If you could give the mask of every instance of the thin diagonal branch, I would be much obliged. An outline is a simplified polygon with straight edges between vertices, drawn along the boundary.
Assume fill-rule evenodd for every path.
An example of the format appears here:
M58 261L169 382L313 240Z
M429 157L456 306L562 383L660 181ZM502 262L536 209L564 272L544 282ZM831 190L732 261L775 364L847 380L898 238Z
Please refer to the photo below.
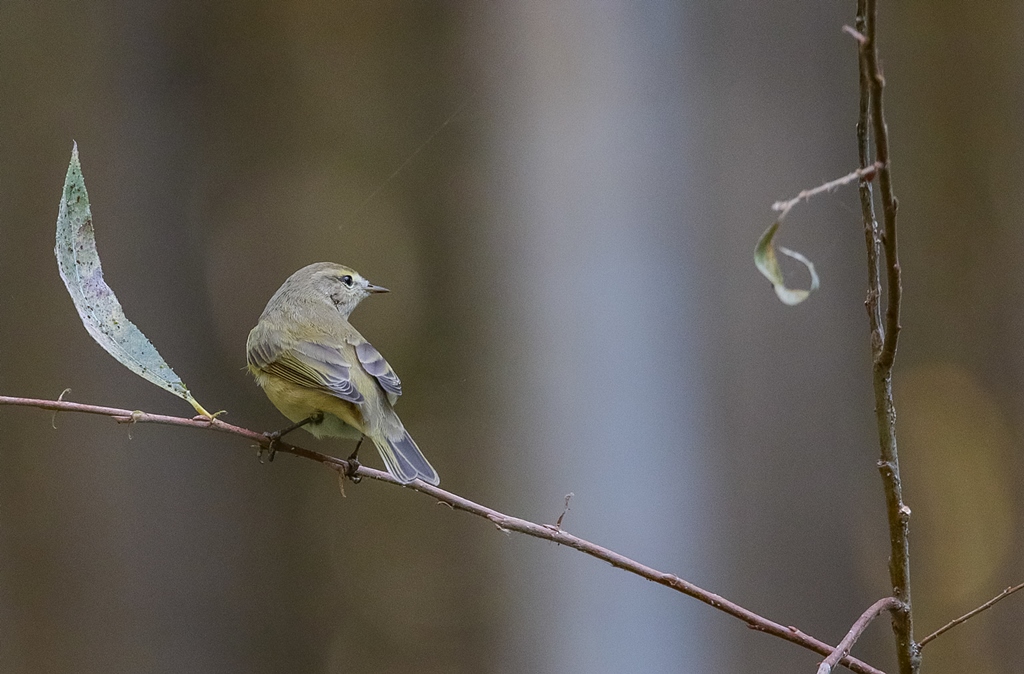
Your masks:
M878 258L878 226L875 220L870 187L862 184L861 195L869 269L868 309L873 357L873 385L880 452L878 466L883 482L890 535L889 571L893 594L902 604L900 610L894 610L892 622L900 674L916 674L920 667L920 656L913 634L910 567L909 524L911 510L903 500L897 448L895 407L892 395L892 371L900 332L901 276L897 245L897 203L893 193L887 124L884 117L883 92L885 81L880 68L877 41L877 0L858 0L857 30L849 32L859 44L860 96L860 112L858 128L858 150L862 166L868 163L868 131L873 142L874 160L882 166L878 171L879 195L882 210L881 247L884 257L886 286L885 329L880 327L880 262Z
M925 645L940 635L973 617L978 614L990 608L999 601L1024 588L1024 583L1015 586L1009 587L999 594L987 602L960 617L953 620L934 632L922 639L918 644L918 650L922 649Z
M866 610L851 627L847 634L835 649L819 666L816 674L831 674L832 670L842 657L848 654L857 640L875 618L885 611L892 611L900 609L903 605L900 601L892 597L887 597L877 601Z
M456 509L485 518L502 531L512 531L567 546L646 579L663 585L694 598L742 621L750 628L778 637L825 656L834 652L833 647L795 628L781 625L672 574L662 572L603 547L568 533L556 525L540 524L507 515L418 480L404 487L426 494ZM0 396L0 405L27 406L50 410L85 413L110 417L120 423L152 423L214 430L242 437L257 444L262 448L269 449L270 439L262 433L225 423L219 419L175 417L122 409L59 401ZM355 467L345 460L277 441L274 446L277 453L287 453L316 461L337 472L402 486L390 474L362 466ZM848 655L841 660L842 665L860 674L885 674L880 670Z

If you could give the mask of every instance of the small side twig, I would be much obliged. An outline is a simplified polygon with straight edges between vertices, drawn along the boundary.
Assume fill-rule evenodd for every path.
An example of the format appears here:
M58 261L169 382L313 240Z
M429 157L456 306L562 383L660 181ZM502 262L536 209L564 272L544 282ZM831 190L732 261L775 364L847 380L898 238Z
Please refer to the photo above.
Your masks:
M833 190L858 180L869 181L873 179L878 170L882 168L880 162L858 169L846 175L810 189L804 190L791 199L783 201L777 201L772 206L772 210L780 213L777 220L781 221L799 202L809 200L810 197Z
M921 649L928 643L947 631L959 625L980 613L990 608L995 604L1005 598L1024 588L1024 583L1018 585L1006 588L1003 592L978 607L959 617L951 621L942 627L922 639L918 644L918 648Z
M539 524L505 514L419 480L403 485L388 473L360 465L356 467L342 459L277 441L275 448L278 453L288 453L315 461L343 475L364 477L417 491L451 507L486 519L502 531L520 533L569 547L619 568L687 595L740 620L752 629L778 637L812 651L827 656L834 651L833 647L793 627L788 627L763 617L735 603L672 574L660 571L604 547L568 533L552 525ZM152 423L212 430L240 436L269 449L270 438L261 433L226 423L217 418L201 417L185 418L68 402L14 397L0 395L0 405L14 405L109 416L119 423ZM880 670L849 655L841 659L841 664L859 674L885 674Z
M835 666L843 656L848 655L854 644L874 619L884 612L898 610L903 604L893 597L886 597L872 604L855 622L841 642L837 645L834 651L819 666L816 674L830 674Z

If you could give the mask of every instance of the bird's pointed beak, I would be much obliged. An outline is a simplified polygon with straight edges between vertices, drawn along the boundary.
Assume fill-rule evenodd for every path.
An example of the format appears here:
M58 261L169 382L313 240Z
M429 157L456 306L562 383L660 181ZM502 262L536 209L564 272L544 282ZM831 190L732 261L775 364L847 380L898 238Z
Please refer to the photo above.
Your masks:
M367 285L366 290L371 293L386 293L390 290L384 287L375 285L371 283Z

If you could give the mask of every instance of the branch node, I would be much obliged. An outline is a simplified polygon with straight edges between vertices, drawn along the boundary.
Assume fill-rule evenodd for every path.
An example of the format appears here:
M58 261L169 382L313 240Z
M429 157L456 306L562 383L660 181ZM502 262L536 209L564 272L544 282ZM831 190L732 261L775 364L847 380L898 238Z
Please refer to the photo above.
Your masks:
M133 439L132 434L132 427L146 416L144 412L138 410L132 411L131 417L125 422L130 424L127 433L129 441Z
M498 530L506 534L510 534L512 532L505 526L505 518L490 514L487 514L486 516L488 520L492 522Z

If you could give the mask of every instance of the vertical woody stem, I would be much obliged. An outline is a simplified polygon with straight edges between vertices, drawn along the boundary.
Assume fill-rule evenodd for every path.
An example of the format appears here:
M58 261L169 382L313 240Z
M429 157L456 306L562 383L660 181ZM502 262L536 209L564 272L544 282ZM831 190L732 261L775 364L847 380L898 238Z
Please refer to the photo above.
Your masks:
M870 150L881 167L878 172L879 190L883 220L880 229L875 217L871 184L862 180L860 192L868 259L868 294L866 303L869 319L873 360L873 383L880 450L879 468L885 493L890 534L890 576L894 596L902 605L892 612L900 674L917 674L920 667L919 646L914 642L911 595L909 536L910 510L903 501L897 449L895 408L892 395L892 373L900 328L901 283L897 244L897 201L893 194L887 127L884 116L883 99L884 79L879 64L876 35L877 0L858 0L857 30L862 38L860 45L860 112L857 130L859 156L862 167L870 165ZM883 329L882 322L879 248L883 252L887 290Z

